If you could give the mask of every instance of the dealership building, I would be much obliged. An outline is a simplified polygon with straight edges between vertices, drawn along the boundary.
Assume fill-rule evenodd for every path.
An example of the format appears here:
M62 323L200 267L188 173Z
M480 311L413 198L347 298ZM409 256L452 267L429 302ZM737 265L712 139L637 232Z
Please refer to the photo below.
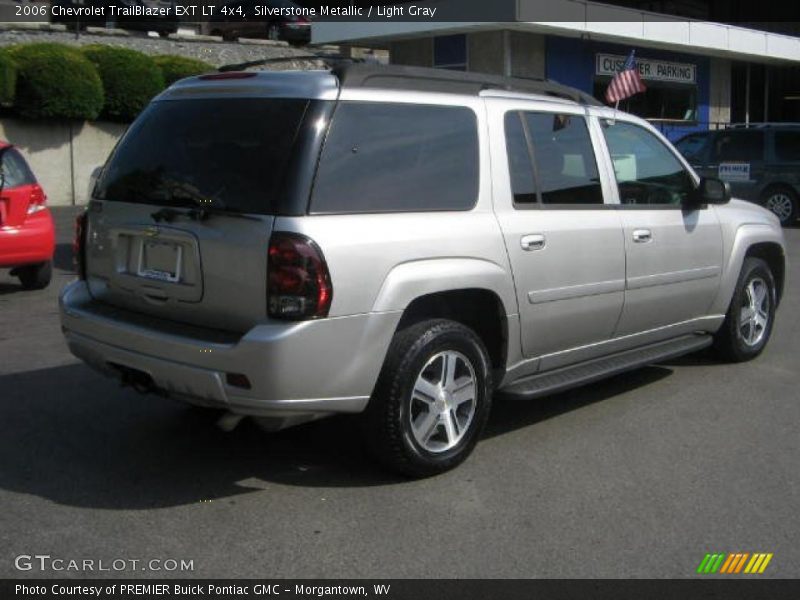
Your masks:
M753 25L705 20L714 14L705 9L708 3L691 0L679 2L614 2L606 4L576 0L492 0L492 10L511 17L502 22L436 22L428 21L346 22L316 22L312 34L314 42L388 49L393 64L434 67L521 77L543 77L578 88L602 100L610 79L634 49L638 68L648 91L620 104L620 108L647 118L673 139L689 131L723 127L732 123L800 122L800 39L798 23L772 23L767 31L761 23ZM641 10L639 6L660 7L664 13Z

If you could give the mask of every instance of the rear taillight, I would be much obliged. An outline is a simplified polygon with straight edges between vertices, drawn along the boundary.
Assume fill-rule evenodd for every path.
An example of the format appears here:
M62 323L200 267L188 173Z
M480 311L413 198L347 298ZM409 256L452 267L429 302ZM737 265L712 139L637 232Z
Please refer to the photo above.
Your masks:
M295 320L327 317L330 308L333 292L329 272L321 250L311 239L299 234L281 232L271 235L268 253L268 311L270 317Z
M87 225L87 214L85 211L76 217L73 244L73 256L74 266L80 280L86 280L86 247Z
M31 190L27 212L28 215L33 214L46 208L46 196L42 188L37 184L31 185Z

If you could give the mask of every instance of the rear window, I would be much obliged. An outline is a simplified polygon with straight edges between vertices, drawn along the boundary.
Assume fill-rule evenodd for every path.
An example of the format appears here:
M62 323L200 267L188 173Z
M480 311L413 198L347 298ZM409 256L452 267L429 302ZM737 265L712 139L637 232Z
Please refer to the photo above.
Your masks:
M103 200L173 206L207 206L239 212L271 214L274 210L297 134L309 101L292 99L229 98L157 102L152 104L134 124L114 152L95 189L94 196Z
M778 131L774 134L775 152L777 160L782 161L800 162L800 131Z
M4 188L9 189L24 185L36 184L36 180L32 172L24 159L14 147L8 147L0 151L0 170L4 178L3 182Z
M321 157L311 203L311 213L395 212L450 210L468 210L475 205L478 192L479 164L477 125L475 114L469 108L386 103L342 102L337 109Z

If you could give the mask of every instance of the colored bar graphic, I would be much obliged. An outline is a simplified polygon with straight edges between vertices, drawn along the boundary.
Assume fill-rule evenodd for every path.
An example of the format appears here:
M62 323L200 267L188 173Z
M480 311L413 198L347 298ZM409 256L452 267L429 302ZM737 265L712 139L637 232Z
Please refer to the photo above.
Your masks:
M758 572L760 574L764 572L767 566L771 560L773 556L773 553L768 553L762 563Z
M745 562L749 556L749 553L745 553L741 555L741 558L737 565L737 566L734 572L738 574L739 573L740 573L745 563Z
M712 555L707 553L703 559L698 567L696 572L699 574L705 572L705 568L710 560L711 556Z
M762 574L773 557L773 553L707 553L698 566L696 572L699 574L738 574L742 573L747 574Z
M730 553L724 563L720 571L720 573L728 573L729 569L733 562L733 560L735 556L733 553Z

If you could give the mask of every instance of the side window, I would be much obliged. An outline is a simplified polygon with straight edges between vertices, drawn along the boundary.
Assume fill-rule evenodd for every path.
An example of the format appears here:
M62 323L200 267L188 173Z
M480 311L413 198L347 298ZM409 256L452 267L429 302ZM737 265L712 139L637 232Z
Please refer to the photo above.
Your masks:
M25 161L16 149L9 148L4 151L0 150L2 159L0 163L0 168L4 177L4 188L9 189L23 185L28 185L36 183L36 179Z
M778 161L800 162L800 131L778 131L774 133L775 152Z
M311 204L311 213L396 212L472 209L477 201L479 178L479 151L476 115L470 108L388 103L342 102L336 110L320 159Z
M718 135L714 143L712 158L712 162L746 162L763 160L764 146L764 133L760 131L730 131Z
M505 117L505 130L507 151L512 192L515 204L536 204L538 200L532 160L528 147L523 126L524 117L522 113L516 112L508 112Z
M675 146L687 160L691 162L700 160L708 138L708 136L704 134L691 134L680 139L675 145Z
M505 122L508 155L513 194L516 203L530 203L536 201L536 181L542 204L603 205L602 189L599 180L596 161L586 121L583 117L573 115L548 113L511 112L506 115Z
M694 183L692 177L675 156L656 136L642 127L628 123L603 121L603 131L612 160L619 190L621 204L652 205L680 205L694 191Z

